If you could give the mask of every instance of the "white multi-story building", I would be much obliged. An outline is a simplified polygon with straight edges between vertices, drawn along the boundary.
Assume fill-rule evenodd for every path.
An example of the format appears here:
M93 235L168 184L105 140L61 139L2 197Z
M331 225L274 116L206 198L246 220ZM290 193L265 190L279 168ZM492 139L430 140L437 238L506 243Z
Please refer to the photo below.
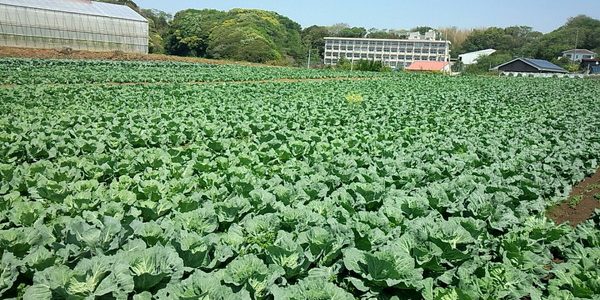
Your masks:
M408 67L413 61L449 61L450 57L450 42L448 41L417 39L387 39L355 38L325 37L325 44L324 65L336 65L340 58L344 57L350 61L355 62L361 60L370 60L381 61L386 65L394 69Z

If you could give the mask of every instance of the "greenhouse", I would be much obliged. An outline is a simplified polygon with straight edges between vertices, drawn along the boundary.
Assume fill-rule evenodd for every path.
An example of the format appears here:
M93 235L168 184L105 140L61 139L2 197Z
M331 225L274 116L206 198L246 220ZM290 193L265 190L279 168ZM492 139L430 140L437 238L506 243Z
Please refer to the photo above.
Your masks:
M128 6L84 0L0 0L0 46L31 48L70 48L74 50L103 51L120 51L134 53L148 53L148 21Z

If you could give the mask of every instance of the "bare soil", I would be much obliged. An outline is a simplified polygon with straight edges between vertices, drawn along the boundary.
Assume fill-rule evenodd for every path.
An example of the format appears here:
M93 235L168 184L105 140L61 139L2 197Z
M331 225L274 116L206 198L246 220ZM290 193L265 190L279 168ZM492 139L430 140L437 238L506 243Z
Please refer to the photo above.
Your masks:
M241 62L224 60L217 60L192 57L186 57L158 54L138 54L119 52L121 51L105 52L79 51L80 50L65 51L62 49L39 49L27 48L5 47L0 47L0 57L27 58L50 59L74 59L91 60L89 59L99 60L154 61L167 61L212 64L231 64L250 65L271 66L245 62Z
M566 223L567 222L574 227L592 217L595 209L600 209L600 168L596 173L573 188L572 192L566 200L552 208L548 211L547 216L553 220L558 224Z

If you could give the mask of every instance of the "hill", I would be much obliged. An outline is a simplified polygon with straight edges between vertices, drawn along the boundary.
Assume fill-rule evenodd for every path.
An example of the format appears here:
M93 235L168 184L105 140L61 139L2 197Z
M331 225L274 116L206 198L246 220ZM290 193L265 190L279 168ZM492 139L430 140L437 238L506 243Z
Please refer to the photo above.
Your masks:
M301 26L288 18L274 12L252 9L234 9L227 12L207 9L203 10L188 9L177 13L171 23L171 27L165 41L165 50L171 54L223 59L242 60L261 63L268 62L279 64L289 64L302 58L305 51L300 38Z
M534 57L542 58L551 60L559 56L563 51L575 48L579 48L593 50L600 54L600 20L595 19L584 15L580 15L569 19L566 24L551 32L542 36L538 41L525 46L527 48L529 48L529 54Z

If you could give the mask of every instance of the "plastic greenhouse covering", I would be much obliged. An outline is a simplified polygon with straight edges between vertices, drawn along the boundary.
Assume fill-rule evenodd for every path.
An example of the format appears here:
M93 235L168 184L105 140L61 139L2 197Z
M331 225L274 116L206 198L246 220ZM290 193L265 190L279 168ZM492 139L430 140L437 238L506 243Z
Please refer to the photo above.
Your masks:
M29 48L62 48L67 47L77 50L104 51L113 51L117 50L135 53L148 53L148 21L127 6L83 0L0 0L0 46L24 47Z

